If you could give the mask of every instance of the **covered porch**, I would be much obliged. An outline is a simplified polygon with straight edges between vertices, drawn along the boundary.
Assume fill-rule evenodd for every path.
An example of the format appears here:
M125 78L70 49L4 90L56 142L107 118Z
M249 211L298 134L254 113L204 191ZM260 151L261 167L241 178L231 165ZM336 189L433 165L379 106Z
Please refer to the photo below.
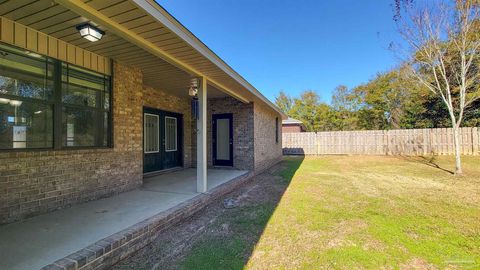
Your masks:
M2 226L0 230L0 269L39 269L60 260L56 265L63 263L67 266L75 264L78 269L108 253L113 254L114 249L126 245L135 239L135 229L143 225L147 227L155 227L155 221L167 225L175 219L175 211L179 213L190 213L192 206L199 205L211 194L218 195L226 192L249 177L248 171L229 169L208 169L208 194L196 192L196 170L189 168L148 178L141 188L112 197L89 202L69 208L39 216L20 222ZM139 247L148 241L136 240ZM116 238L120 239L118 246L114 243Z
M146 245L164 229L193 214L218 197L232 190L262 168L261 164L277 160L281 152L281 142L275 140L275 119L281 116L273 105L251 85L216 55L153 0L56 0L53 5L51 0L2 1L0 17L0 43L9 49L8 54L24 68L26 60L38 59L41 68L51 61L55 63L52 95L54 116L39 120L39 110L27 108L28 102L47 103L42 98L23 96L17 91L6 96L17 102L4 104L6 117L20 109L25 117L45 128L40 133L50 144L39 151L25 142L23 148L0 154L0 160L4 165L0 177L0 189L5 194L0 201L0 224L8 224L0 227L0 269L34 269L48 265L47 269L104 269ZM80 83L81 91L72 91L73 99L83 101L78 104L65 104L63 97L69 93L62 85L62 67L73 65L84 74L99 73L108 89L99 93ZM104 32L103 38L93 43L80 36L77 27L85 23ZM25 72L18 70L9 75L12 80L22 79ZM63 107L75 108L70 119ZM165 173L144 179L144 173L156 173ZM43 67L41 80L47 78L48 71ZM96 117L89 117L84 111L95 111ZM254 125L255 113L258 121L256 137ZM181 169L167 174L164 169ZM8 132L9 139L13 140L13 132ZM153 162L152 170L144 167ZM92 99L95 103L84 102Z

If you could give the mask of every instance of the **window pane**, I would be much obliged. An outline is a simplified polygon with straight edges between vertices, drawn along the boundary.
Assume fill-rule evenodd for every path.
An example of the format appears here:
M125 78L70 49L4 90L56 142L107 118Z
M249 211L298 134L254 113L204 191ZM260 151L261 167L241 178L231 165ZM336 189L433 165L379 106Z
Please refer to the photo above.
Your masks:
M65 103L62 117L63 121L63 125L62 134L64 147L95 146L103 147L109 145L109 134L110 130L109 123L109 115L110 77L78 67L64 63L62 63L62 102ZM71 104L76 106L70 106L65 104Z
M230 160L230 139L231 141L230 134L230 119L226 118L224 119L219 119L215 121L217 121L216 130L217 137L216 146L216 151L217 157L215 157L219 160Z
M177 149L177 119L172 117L165 117L165 151L176 151Z
M72 104L91 107L104 108L104 103L109 97L109 78L106 76L66 64L62 64L62 102Z
M103 106L105 110L110 110L110 95L109 91L106 91L105 94L104 102L104 106Z
M104 121L108 118L108 113L102 111L69 107L63 107L62 128L62 133L63 139L62 145L67 147L104 146L108 146L108 140L106 130L108 130L108 121Z
M148 114L144 114L144 152L147 153L154 153L159 152L159 117L158 115Z
M18 96L48 100L53 97L53 63L46 58L38 54L9 47L0 44L0 94L6 94Z
M0 96L0 149L35 148L51 148L53 145L53 124L52 109L51 105L39 104L17 100L8 100Z

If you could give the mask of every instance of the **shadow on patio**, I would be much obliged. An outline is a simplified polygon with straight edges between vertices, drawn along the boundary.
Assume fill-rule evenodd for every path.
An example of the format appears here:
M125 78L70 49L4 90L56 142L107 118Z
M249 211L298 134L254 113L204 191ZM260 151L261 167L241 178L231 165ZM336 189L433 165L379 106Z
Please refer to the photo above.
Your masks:
M114 266L114 269L175 269L179 268L192 269L243 269L252 255L256 245L260 240L269 221L273 215L297 170L304 160L303 156L285 157L283 162L257 176L248 184L218 200L205 209L197 213L191 218L166 231L145 248ZM234 201L236 206L232 208L225 207L225 199Z
M34 217L23 221L0 226L0 269L38 269L43 267L67 256L70 264L73 262L78 264L78 268L95 259L88 256L84 261L78 260L78 253L86 254L95 250L94 243L98 247L100 241L115 234L117 238L120 233L133 226L152 218L159 220L164 216L158 217L159 213L168 213L163 224L175 221L176 216L169 213L174 209L182 214L183 210L188 216L188 211L191 207L190 202L197 206L208 202L209 194L196 193L196 169L185 169L148 178L141 188L111 197L81 204L65 209ZM208 189L213 192L219 188L243 178L249 175L247 171L220 169L208 169ZM129 241L127 236L118 246ZM116 244L112 243L109 250L114 250ZM131 232L130 239L134 238L135 232ZM147 237L153 237L155 232L147 232L152 234ZM149 229L154 223L148 223ZM102 250L107 254L106 248Z

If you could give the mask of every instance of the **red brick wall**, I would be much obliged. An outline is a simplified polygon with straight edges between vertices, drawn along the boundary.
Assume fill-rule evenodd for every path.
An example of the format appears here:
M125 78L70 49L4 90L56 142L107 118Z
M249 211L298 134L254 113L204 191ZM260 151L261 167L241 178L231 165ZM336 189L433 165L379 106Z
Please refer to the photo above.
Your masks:
M280 125L282 116L270 107L260 102L258 102L254 104L254 150L255 172L258 173L280 161L282 157L282 139L281 128L278 132L278 143L276 140L276 119L277 117Z
M284 125L286 124L282 125L282 132L285 133L295 133L302 132L301 126L299 125Z
M188 168L191 164L192 153L190 145L191 139L190 100L175 97L160 90L143 86L143 75L139 69L115 63L113 73L113 148L103 149L63 150L46 150L42 151L26 150L7 152L0 152L0 224L12 222L72 205L109 196L139 187L143 182L143 106L148 106L184 114L184 138L185 142L184 155L184 165Z
M143 181L142 154L142 139L143 135L142 112L143 93L142 88L142 75L140 70L121 65L115 63L113 81L113 148L103 149L68 150L46 150L42 151L26 150L0 153L0 224L12 222L75 204L104 197L135 188L141 185Z

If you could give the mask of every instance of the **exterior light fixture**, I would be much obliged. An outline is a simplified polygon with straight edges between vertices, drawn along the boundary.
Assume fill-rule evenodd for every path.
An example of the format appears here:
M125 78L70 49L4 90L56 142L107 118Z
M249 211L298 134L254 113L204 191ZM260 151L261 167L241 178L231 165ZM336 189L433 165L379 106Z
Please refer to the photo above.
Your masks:
M191 102L191 113L192 119L197 120L199 119L199 106L197 94L198 94L198 88L199 82L197 78L192 78L190 81L190 86L188 92L189 96L192 97Z
M23 102L19 100L10 100L10 102L9 102L11 106L15 106L16 107L21 106Z
M26 54L32 57L38 58L42 58L43 57L39 54L29 51L25 51L25 55Z
M105 32L92 25L88 23L84 23L86 24L81 24L77 26L76 27L82 37L92 42L95 42L101 39Z
M189 96L193 97L197 96L198 88L198 79L196 78L192 78L190 82L189 95Z
M2 98L0 98L0 104L6 104L10 103L10 99Z

